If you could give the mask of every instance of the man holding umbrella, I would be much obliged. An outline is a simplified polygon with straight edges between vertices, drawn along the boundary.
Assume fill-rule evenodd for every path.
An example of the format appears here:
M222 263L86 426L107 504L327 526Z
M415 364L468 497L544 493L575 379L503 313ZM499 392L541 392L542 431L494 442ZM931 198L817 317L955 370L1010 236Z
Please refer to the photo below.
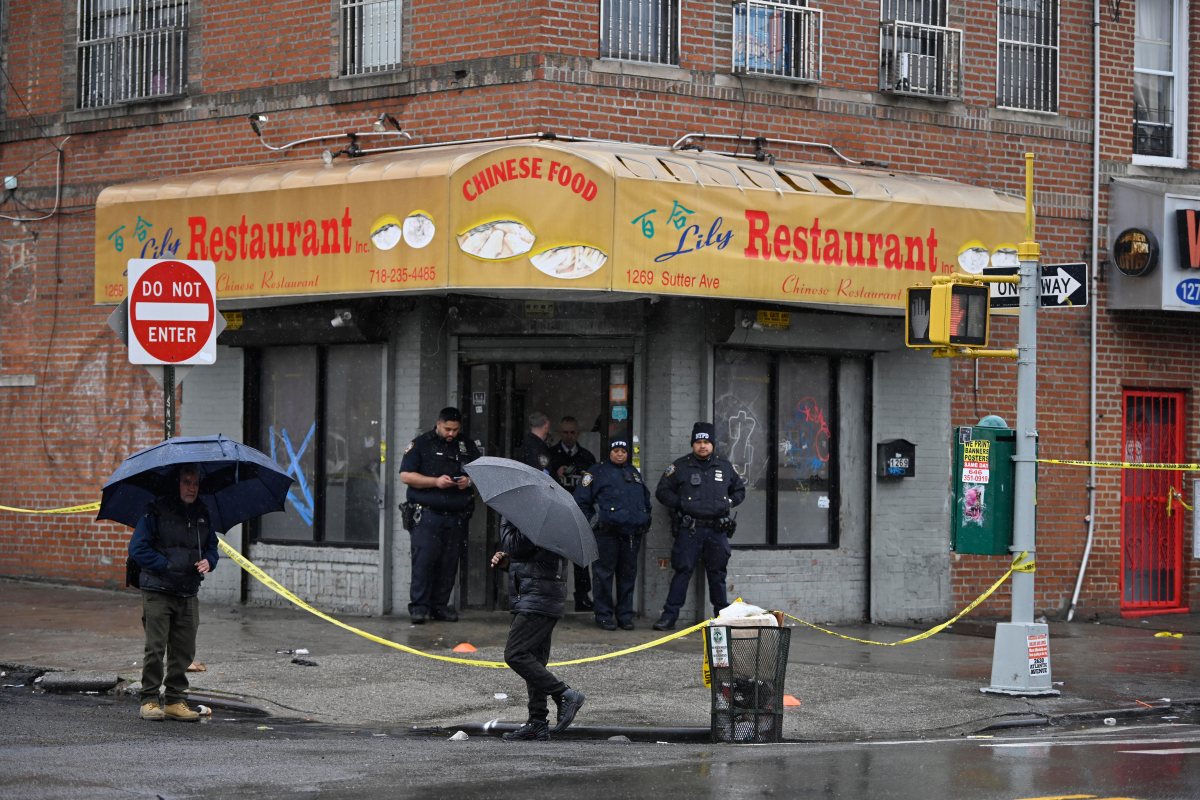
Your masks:
M141 687L141 719L195 721L200 715L188 707L186 700L189 683L185 672L194 659L199 618L198 592L205 575L212 571L218 560L218 545L208 509L197 501L200 490L200 470L195 464L178 467L178 494L162 496L150 504L135 528L128 547L129 555L140 565L139 585L142 591L142 617L145 641ZM160 688L163 692L163 704L160 708Z

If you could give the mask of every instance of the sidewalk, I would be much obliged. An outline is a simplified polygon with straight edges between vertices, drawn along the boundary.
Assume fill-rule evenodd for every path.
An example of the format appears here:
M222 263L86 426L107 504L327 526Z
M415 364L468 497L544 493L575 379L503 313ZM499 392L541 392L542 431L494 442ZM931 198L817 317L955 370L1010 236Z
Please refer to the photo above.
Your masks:
M1042 718L1065 720L1077 715L1164 715L1200 706L1200 614L1049 624L1052 676L1060 698L1022 698L980 693L991 682L992 622L967 619L930 639L893 648L860 644L801 627L793 628L786 690L803 704L785 712L785 739L823 740L973 733L989 726ZM299 610L203 605L197 658L208 671L191 675L194 692L243 701L271 714L337 723L373 725L391 731L524 720L525 685L509 670L458 665L419 657L371 642ZM0 579L0 666L72 672L82 678L139 680L142 643L139 594L132 591L106 591ZM711 698L701 679L702 636L697 634L628 656L557 670L564 680L588 694L576 725L628 728L708 727ZM405 617L363 618L339 617L343 622L419 650L446 655L460 642L471 642L479 651L464 657L501 662L509 618L505 613L467 611L460 622L412 626ZM552 660L559 661L611 652L661 637L642 619L636 631L603 632L593 624L590 615L570 615L556 628ZM861 625L836 627L838 633L876 641L899 641L915 631L898 627ZM1183 638L1155 638L1156 631L1183 632ZM316 666L292 663L297 657ZM309 650L301 655L276 651Z

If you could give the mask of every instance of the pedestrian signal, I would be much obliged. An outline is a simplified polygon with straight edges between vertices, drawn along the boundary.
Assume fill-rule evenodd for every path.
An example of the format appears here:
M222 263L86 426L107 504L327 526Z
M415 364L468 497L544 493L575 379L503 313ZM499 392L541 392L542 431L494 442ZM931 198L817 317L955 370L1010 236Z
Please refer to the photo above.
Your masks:
M913 348L957 346L983 347L988 344L990 291L986 285L944 283L929 287L911 287L906 290L906 346Z
M990 294L988 285L975 285L948 283L932 286L930 329L930 339L939 344L980 347L988 345Z
M930 312L932 287L909 287L906 291L906 346L911 348L932 347L940 346L930 339Z

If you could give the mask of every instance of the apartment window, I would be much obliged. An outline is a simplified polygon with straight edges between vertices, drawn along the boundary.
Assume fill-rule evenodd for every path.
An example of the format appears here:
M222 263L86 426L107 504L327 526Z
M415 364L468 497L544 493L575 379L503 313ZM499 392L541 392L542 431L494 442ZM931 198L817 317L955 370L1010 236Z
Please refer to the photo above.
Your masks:
M747 484L746 500L738 507L736 545L836 547L839 508L836 375L839 371L838 360L825 356L720 348L715 355L715 385L721 388L713 409L720 455L728 458Z
M600 32L600 57L649 63L673 65L678 63L679 0L602 0L600 8L601 21Z
M356 75L397 69L401 64L402 0L341 0L342 75Z
M295 481L288 494L284 512L265 515L258 520L256 536L260 541L378 545L383 492L384 346L377 344L330 346L286 346L259 350L252 370L259 387L252 394L257 405L252 417L257 425L256 446L280 464Z
M891 93L949 99L961 98L962 30L947 27L947 0L882 0L880 24L880 90Z
M998 50L997 105L1001 107L1046 112L1057 112L1058 103L1058 0L998 0Z
M821 77L822 45L822 14L818 9L808 8L805 0L774 2L767 0L747 0L733 4L733 72L817 83Z
M1138 0L1135 12L1133 153L1137 162L1165 166L1185 166L1187 61L1186 34L1186 3L1181 0Z
M78 0L77 69L77 108L92 108L183 95L187 82L187 50L188 4L185 0Z

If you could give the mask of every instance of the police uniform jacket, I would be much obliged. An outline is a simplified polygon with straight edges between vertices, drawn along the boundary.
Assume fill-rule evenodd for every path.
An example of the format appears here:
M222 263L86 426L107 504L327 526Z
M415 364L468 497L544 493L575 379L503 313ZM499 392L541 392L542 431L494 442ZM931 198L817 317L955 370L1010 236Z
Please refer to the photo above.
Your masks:
M522 534L520 530L506 520L502 520L500 535L500 549L509 556L509 606L512 614L527 613L558 618L563 616L567 591L564 559L555 553L537 546Z
M729 461L714 454L706 460L698 459L693 452L673 461L659 480L655 495L660 503L684 515L689 515L699 521L714 521L729 515L730 509L742 502L746 492L744 481L737 473Z
M527 432L522 442L520 460L527 465L539 470L550 473L553 460L551 450L542 439L531 432Z
M400 467L400 472L414 472L430 477L445 475L455 478L465 475L462 466L481 456L475 443L461 436L452 442L447 442L432 429L414 439L405 450ZM407 490L407 500L440 512L466 512L472 509L474 496L472 491L455 487L444 489L434 488L420 488L409 486Z
M550 472L556 481L560 481L568 491L573 491L578 484L583 472L598 462L592 453L581 446L577 445L574 453L569 453L561 441L551 448L551 461ZM567 467L561 480L558 475L558 468Z
M593 513L598 513L598 532L635 533L649 526L651 519L650 495L639 471L629 463L619 466L607 460L592 467L584 473L574 493L575 500L585 515L590 518Z
M149 504L143 517L136 526L129 545L129 553L140 566L139 586L143 589L187 597L197 595L204 576L197 571L195 564L203 558L207 559L211 568L215 568L218 559L217 540L210 523L208 509L200 501L185 505L178 497L163 497Z

